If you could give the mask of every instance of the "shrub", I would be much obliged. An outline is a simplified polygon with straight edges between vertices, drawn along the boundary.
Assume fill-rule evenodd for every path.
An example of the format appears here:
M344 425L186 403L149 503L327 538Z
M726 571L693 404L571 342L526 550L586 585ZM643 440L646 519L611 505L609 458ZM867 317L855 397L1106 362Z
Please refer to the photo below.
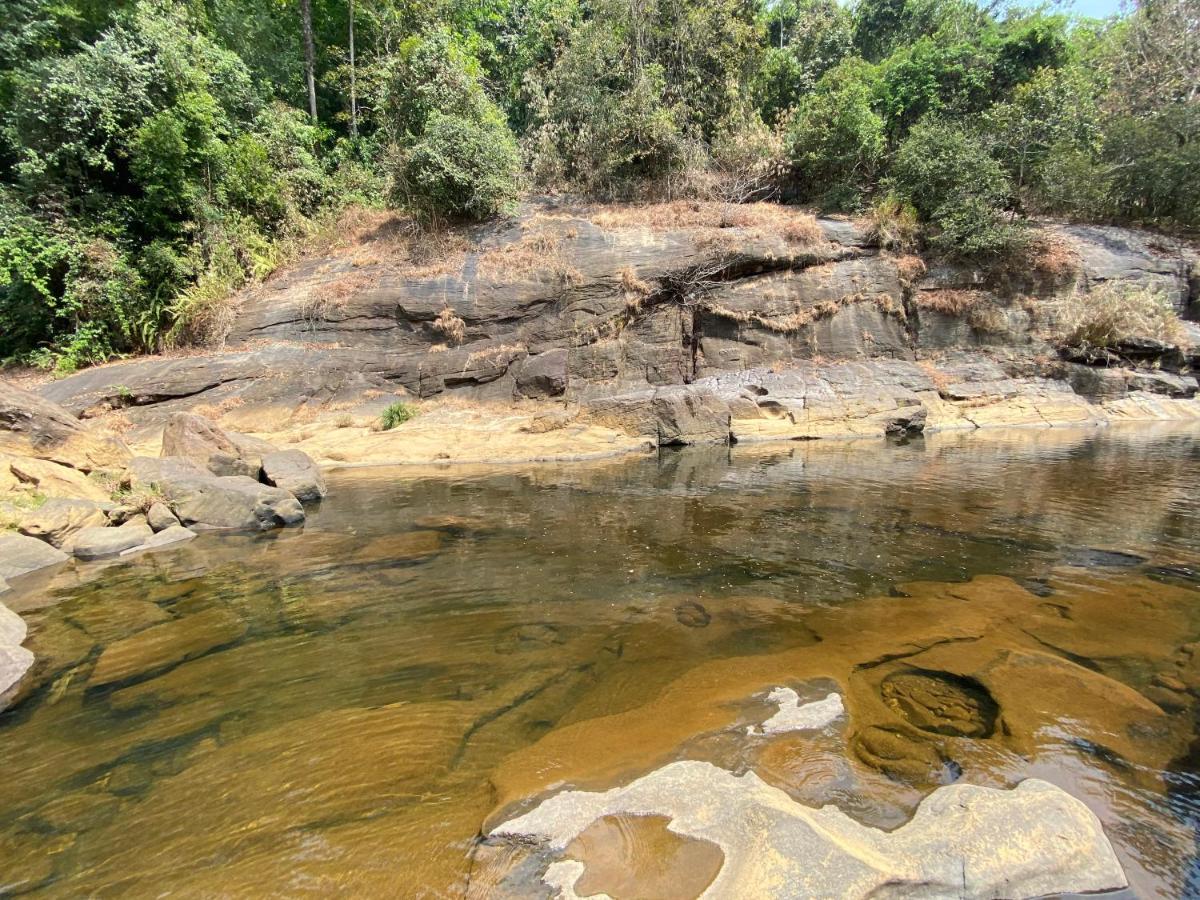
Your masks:
M893 163L889 184L896 195L912 204L920 217L936 228L930 243L947 253L964 256L993 256L1011 252L1022 245L1024 230L1003 215L1011 193L1011 186L1000 164L990 156L980 139L959 126L935 121L919 123L900 146Z
M803 197L819 200L827 207L848 209L856 207L864 190L872 183L885 147L882 119L874 112L872 86L875 77L874 68L859 60L847 60L826 74L812 93L806 95L785 127L793 170L799 191Z
M438 316L433 322L433 328L445 337L450 343L457 344L464 340L466 333L465 321L455 313L453 309L448 306L441 310Z
M427 123L423 135L404 153L397 175L397 188L410 207L425 219L431 221L443 216L481 220L497 213L517 196L520 161L515 140L497 114L477 120L445 115L435 110Z
M887 195L874 203L866 215L866 234L869 240L881 248L894 251L909 252L916 248L920 234L920 226L916 210L911 204L891 195Z
M388 431L410 420L416 413L408 404L398 401L389 405L381 414L380 420L381 430Z
M1123 341L1133 339L1150 339L1170 345L1185 343L1186 335L1173 305L1165 295L1156 289L1142 285L1105 282L1089 292L1074 291L1064 303L1058 317L1058 337L1062 345L1084 349L1111 348Z

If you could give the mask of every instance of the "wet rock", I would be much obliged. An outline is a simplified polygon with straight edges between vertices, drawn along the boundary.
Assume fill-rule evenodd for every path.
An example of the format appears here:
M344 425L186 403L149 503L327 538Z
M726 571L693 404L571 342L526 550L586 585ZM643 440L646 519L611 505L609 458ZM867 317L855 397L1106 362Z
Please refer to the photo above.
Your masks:
M857 732L850 743L855 754L862 762L893 779L917 786L925 786L947 782L948 762L932 744L914 739L895 729L871 726Z
M22 533L48 542L55 547L62 547L77 532L86 527L103 527L108 521L105 511L94 501L52 498L22 521L19 529Z
M680 624L692 628L703 628L710 624L712 617L700 602L687 601L675 606L674 611L676 621Z
M45 542L29 536L9 533L0 533L0 577L10 579L69 560L67 554Z
M1132 568L1146 562L1146 558L1132 553L1095 548L1071 548L1064 555L1063 560L1064 564L1086 568Z
M28 650L21 646L27 635L27 628L23 619L0 602L0 712L12 704L17 697L21 681L34 663L34 655Z
M327 491L326 484L320 469L307 454L299 450L293 449L267 453L262 456L261 463L263 477L266 482L290 492L300 501L305 502L318 500L325 496Z
M485 518L481 517L446 514L431 514L418 517L413 520L413 525L420 529L442 531L456 535L464 535L488 530L489 524Z
M917 728L931 733L958 737L985 738L992 735L998 711L998 705L983 686L971 680L945 672L919 671L907 671L890 674L881 685L881 694L886 704Z
M908 823L889 832L863 826L833 805L814 810L798 803L751 772L739 777L702 761L672 763L624 787L601 793L566 790L527 813L492 830L491 835L544 842L550 852L560 854L601 817L631 813L669 817L672 833L717 845L725 860L707 892L714 896L774 896L784 884L792 897L860 897L911 894L980 898L1092 892L1124 888L1127 880L1098 820L1085 805L1054 785L1030 778L1009 792L971 785L943 786L924 800ZM577 860L559 859L548 867L544 880L572 897L586 868Z
M124 551L141 546L154 535L149 526L135 524L115 528L109 527L93 527L85 528L76 533L69 546L70 552L79 559L88 560L117 555Z
M143 543L134 547L122 551L120 555L125 556L154 550L178 544L196 537L196 532L177 524L154 534Z
M161 456L187 458L217 476L240 475L258 479L264 447L274 450L264 442L227 432L201 416L184 413L174 413L168 419L164 428Z
M170 527L180 524L178 519L166 504L161 502L155 502L150 507L146 515L148 523L155 532L159 532Z
M245 633L245 625L239 617L226 608L213 608L154 626L129 637L108 645L101 654L89 679L90 686L100 687L147 676L239 639Z

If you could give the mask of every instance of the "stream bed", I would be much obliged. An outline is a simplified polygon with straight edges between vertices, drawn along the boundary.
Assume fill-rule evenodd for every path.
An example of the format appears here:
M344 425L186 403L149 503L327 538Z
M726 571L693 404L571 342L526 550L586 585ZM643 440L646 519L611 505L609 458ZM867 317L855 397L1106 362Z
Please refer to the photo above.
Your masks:
M938 786L959 783L1009 788L1032 776L1064 789L1096 813L1137 897L1200 894L1196 841L1200 815L1200 642L1200 431L1081 431L1050 430L940 435L903 442L812 442L663 451L655 457L500 469L342 469L304 527L259 534L203 534L186 545L117 562L76 565L3 598L30 623L28 646L38 656L28 697L0 718L0 894L41 897L228 896L545 897L544 861L481 836L564 787L604 791L678 760L701 760L735 773L751 772L805 806L831 804L870 828L897 829ZM652 822L615 819L590 834L588 888L629 898L629 872L671 896L697 897L722 863ZM846 713L823 731L764 734L769 691L784 686L811 700L839 693Z

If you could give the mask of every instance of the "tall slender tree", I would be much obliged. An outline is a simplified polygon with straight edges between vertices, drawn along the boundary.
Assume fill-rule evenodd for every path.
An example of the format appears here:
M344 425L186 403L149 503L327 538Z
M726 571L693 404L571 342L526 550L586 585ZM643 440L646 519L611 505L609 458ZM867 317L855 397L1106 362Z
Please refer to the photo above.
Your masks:
M312 9L311 0L300 0L302 35L304 47L305 67L310 118L314 123L318 120L315 80L315 48L314 43Z
M354 0L349 0L349 54L350 76L350 134L352 138L358 137L358 120L356 82L355 51L355 9Z

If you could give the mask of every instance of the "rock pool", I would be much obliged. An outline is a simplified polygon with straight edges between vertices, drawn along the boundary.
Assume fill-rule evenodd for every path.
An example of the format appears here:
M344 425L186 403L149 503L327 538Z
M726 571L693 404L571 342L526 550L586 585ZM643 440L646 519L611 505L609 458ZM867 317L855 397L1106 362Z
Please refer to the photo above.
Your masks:
M840 816L875 833L900 829L928 797L947 785L989 787L1024 797L1055 785L1092 811L1138 897L1195 895L1200 792L1196 694L1200 689L1200 432L1107 430L936 435L899 444L814 442L664 451L654 457L507 469L345 470L329 477L329 496L302 528L261 534L215 534L120 562L77 564L4 597L27 621L36 663L21 702L0 716L0 893L36 896L547 896L546 867L575 866L576 886L628 898L637 879L692 898L719 880L730 851L668 830L669 817L610 810L561 849L504 839L497 827L567 790L607 792L683 761L707 764L725 786L753 782L755 791ZM765 722L834 693L845 703L793 730Z

